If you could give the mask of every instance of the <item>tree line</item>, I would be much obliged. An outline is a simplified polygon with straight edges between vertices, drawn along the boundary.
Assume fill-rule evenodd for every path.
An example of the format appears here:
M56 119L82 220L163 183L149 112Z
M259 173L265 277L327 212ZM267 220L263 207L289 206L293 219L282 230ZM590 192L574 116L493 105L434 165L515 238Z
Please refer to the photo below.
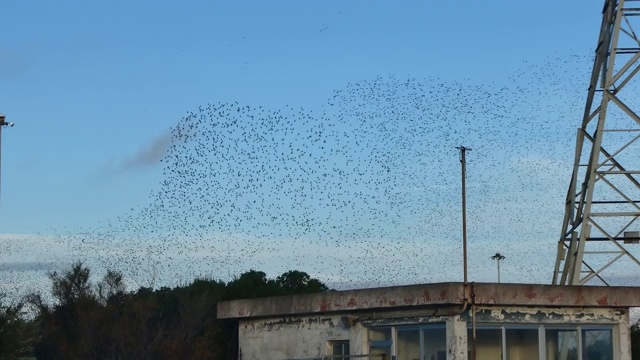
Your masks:
M23 357L33 357L40 359L237 359L237 326L234 322L217 320L217 301L291 294L320 292L329 290L325 284L301 271L289 271L273 279L269 279L264 272L251 270L226 283L222 281L209 279L196 279L188 285L155 289L142 287L134 291L127 291L122 273L110 270L96 283L92 282L90 268L78 261L65 271L49 273L53 302L45 301L41 293L32 293L20 301L11 303L0 301L0 359L15 359Z
M98 283L92 283L90 269L78 261L65 271L49 273L53 302L46 302L40 293L32 293L18 302L8 303L0 297L0 360L34 357L38 359L113 359L238 359L237 322L217 320L217 302L224 300L329 291L328 286L300 271L289 271L271 280L264 272L251 270L226 283L220 280L196 279L188 285L155 289L143 287L133 291L126 290L124 275L110 269ZM640 323L631 326L632 359L640 360Z

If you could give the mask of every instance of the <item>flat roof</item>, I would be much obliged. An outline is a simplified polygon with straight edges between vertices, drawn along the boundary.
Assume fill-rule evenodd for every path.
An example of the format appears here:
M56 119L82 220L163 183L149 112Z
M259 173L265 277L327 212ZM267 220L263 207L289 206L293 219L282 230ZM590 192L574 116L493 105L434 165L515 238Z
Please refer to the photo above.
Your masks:
M230 319L317 314L379 310L388 311L415 308L454 305L463 305L466 297L471 301L471 294L475 294L475 303L479 305L492 306L584 307L623 308L640 306L640 287L578 286L568 286L533 284L493 283L462 283L450 282L336 291L329 291L320 293L222 301L217 304L217 317L221 319Z

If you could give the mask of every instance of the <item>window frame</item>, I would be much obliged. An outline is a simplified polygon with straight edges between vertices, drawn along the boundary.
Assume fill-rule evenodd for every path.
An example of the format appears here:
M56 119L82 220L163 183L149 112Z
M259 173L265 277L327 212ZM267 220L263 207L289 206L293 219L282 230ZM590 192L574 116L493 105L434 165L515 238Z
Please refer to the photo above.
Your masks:
M533 323L529 324L515 323L482 323L476 325L476 330L481 329L486 329L501 330L501 351L503 360L508 360L507 355L506 333L507 329L525 329L529 330L538 329L538 355L539 360L546 360L547 346L547 330L573 331L576 333L577 349L577 359L584 359L584 342L583 337L585 331L608 331L611 339L611 351L612 359L616 359L617 353L615 324L555 324ZM472 352L472 339L467 339L468 350ZM473 325L468 322L467 331L467 335L473 329Z
M424 330L431 330L438 329L444 331L446 339L447 322L442 321L425 324L398 325L376 326L367 326L367 339L368 353L370 354L372 349L381 349L388 348L390 353L389 356L393 358L397 356L397 337L398 331L419 331L419 342L420 358L424 357L424 348L426 344L425 334ZM380 331L385 330L390 330L390 338L382 340L370 340L369 336L369 331L376 331L376 330ZM445 352L446 350L446 343L445 345Z
M328 341L327 348L327 358L330 359L346 360L350 359L351 352L350 346L350 342L347 338L343 340L332 340ZM341 354L335 354L336 346L341 346ZM346 354L345 351L345 344L346 346Z

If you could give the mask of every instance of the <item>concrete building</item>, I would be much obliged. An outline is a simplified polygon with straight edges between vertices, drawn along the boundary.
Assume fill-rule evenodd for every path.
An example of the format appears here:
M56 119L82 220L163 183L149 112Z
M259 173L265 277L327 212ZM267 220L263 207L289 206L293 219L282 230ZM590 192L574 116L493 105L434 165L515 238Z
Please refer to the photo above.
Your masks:
M350 359L447 360L473 359L474 351L478 360L605 359L630 360L629 308L640 306L640 287L604 287L477 283L438 283L429 284L328 292L313 294L227 301L218 303L218 318L239 322L239 358L243 360L266 359Z

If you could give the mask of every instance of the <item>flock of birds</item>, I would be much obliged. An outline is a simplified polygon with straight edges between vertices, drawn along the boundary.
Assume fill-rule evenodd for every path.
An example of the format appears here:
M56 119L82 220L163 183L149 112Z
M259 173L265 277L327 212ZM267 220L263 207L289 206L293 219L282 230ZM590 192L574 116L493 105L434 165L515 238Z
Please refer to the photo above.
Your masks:
M250 269L261 270L274 277L290 269L304 271L335 287L342 288L439 281L461 281L462 275L459 145L473 148L467 156L467 195L470 279L477 281L496 281L491 255L498 251L506 255L501 276L504 281L549 283L573 155L575 133L584 106L590 59L576 57L570 60L550 59L541 65L528 65L504 83L449 82L435 78L400 79L390 76L351 83L333 93L326 103L310 110L288 105L267 107L239 102L207 104L187 114L172 131L172 145L162 162L164 178L151 193L148 203L100 226L73 233L61 233L56 241L71 249L70 259L81 259L97 269L119 269L138 286L165 286L203 277L228 280Z

